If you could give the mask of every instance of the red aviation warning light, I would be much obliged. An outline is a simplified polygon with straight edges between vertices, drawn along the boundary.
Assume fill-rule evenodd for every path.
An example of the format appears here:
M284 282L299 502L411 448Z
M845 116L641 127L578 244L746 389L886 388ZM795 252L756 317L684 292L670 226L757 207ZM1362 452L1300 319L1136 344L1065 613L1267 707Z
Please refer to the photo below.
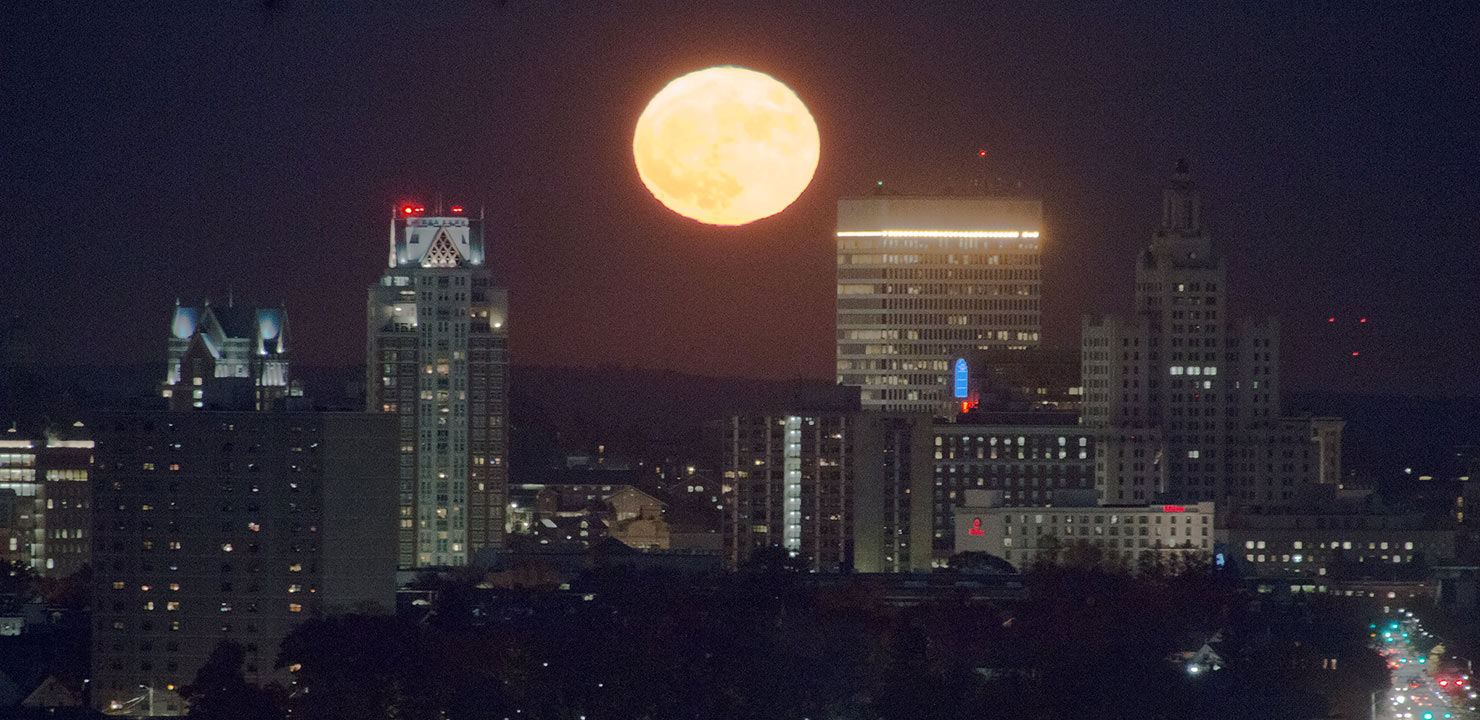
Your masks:
M460 213L464 212L464 208L462 206L458 206L454 205L455 206L451 206L450 210L452 213L456 213L460 214Z
M404 206L402 209L402 213L409 216L416 212L416 208L412 206Z

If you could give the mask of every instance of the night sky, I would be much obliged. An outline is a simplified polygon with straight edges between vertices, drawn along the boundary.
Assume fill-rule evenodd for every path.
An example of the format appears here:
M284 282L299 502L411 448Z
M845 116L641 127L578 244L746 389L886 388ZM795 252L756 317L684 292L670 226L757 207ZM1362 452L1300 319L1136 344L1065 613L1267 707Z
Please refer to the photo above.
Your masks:
M1077 348L1080 313L1129 311L1134 257L1159 219L1159 191L1176 157L1190 158L1218 244L1230 257L1233 313L1283 317L1287 389L1480 393L1480 17L1473 3L1137 3L794 3L602 2L334 3L294 0L151 4L30 1L0 7L0 313L22 316L47 363L161 362L174 299L286 303L299 363L349 366L363 361L365 288L383 269L390 206L404 200L486 205L494 272L511 288L513 362L534 365L622 365L763 378L832 376L833 224L837 197L868 192L877 179L907 192L966 186L987 149L989 174L1044 199L1047 226L1043 302L1047 345ZM811 188L785 213L739 229L702 226L663 209L640 184L630 156L631 130L646 101L675 75L722 63L769 72L796 90L819 122L823 156Z

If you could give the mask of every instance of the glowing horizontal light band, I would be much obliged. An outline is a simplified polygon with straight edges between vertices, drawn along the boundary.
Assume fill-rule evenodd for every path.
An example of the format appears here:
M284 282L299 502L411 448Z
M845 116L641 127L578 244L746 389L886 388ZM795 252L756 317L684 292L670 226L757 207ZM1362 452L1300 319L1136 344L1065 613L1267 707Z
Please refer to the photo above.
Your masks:
M883 230L881 231L840 231L836 232L836 237L873 237L896 238L1039 238L1039 231L966 231L944 230Z

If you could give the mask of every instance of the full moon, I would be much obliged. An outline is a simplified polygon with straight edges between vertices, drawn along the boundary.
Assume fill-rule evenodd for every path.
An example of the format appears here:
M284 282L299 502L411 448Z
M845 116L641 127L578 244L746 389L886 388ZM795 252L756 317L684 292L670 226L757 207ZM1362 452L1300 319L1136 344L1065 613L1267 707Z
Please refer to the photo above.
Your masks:
M739 67L719 65L677 77L653 97L637 120L633 148L638 174L653 196L673 211L703 223L727 226L743 225L781 212L800 196L811 181L819 159L819 135L815 120L792 89L767 74Z

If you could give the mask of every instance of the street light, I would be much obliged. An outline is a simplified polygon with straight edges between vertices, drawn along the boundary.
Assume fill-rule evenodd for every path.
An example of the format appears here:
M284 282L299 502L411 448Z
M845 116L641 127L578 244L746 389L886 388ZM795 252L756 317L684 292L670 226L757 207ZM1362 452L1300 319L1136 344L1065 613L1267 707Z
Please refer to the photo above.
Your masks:
M145 690L149 709L149 714L152 718L155 714L154 699L154 688L141 684L138 687Z

